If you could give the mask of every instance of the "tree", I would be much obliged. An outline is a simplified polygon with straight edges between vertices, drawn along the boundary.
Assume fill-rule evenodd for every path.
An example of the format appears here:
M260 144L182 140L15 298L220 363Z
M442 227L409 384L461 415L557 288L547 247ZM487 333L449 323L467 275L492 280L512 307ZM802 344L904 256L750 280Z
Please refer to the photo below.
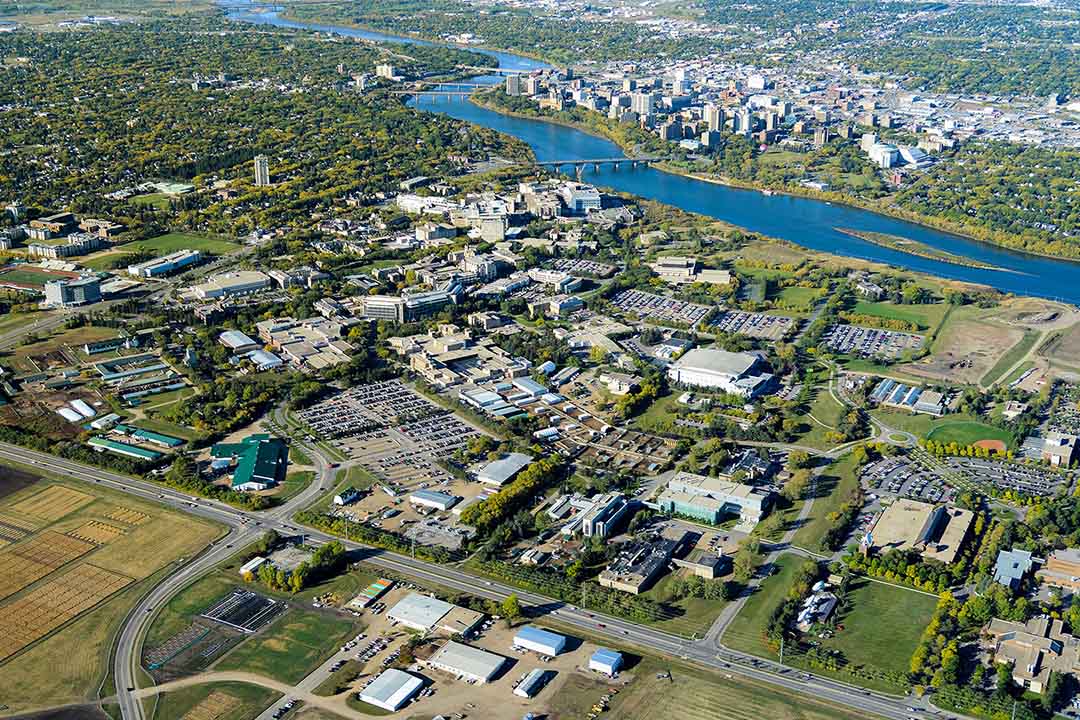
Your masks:
M519 599L516 594L511 594L503 600L500 606L500 613L509 626L514 621L521 618L523 614Z

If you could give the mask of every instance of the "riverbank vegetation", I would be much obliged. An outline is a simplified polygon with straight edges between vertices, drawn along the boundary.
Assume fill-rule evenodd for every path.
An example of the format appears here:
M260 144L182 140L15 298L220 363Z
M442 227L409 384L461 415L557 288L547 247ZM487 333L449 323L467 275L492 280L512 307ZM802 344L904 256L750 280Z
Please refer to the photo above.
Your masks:
M909 254L951 264L990 270L1002 269L989 264L979 262L953 253L935 248L919 241L885 233L857 230L846 228L834 228L838 231L876 245Z

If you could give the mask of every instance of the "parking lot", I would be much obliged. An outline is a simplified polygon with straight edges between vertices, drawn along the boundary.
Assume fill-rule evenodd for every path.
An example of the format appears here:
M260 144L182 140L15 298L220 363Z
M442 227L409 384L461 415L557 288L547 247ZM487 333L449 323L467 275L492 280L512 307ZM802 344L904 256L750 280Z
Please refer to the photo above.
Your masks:
M431 416L445 414L446 411L408 388L397 379L354 387L327 398L299 413L299 417L318 434L325 438L347 437L373 429L415 422Z
M949 465L974 481L992 485L1001 490L1010 490L1028 495L1043 496L1052 496L1061 489L1067 489L1071 481L1068 475L1055 472L1044 467L1023 465L972 458L947 458Z
M887 494L931 503L948 502L955 497L957 490L948 486L943 478L938 475L910 462L906 458L894 457L870 463L863 467L860 479L864 487L879 494Z
M1054 398L1053 411L1050 415L1048 426L1049 431L1080 435L1080 386L1067 383L1059 383L1054 390Z
M724 332L740 334L749 337L770 340L780 340L795 330L797 323L795 319L791 317L739 311L722 311L710 321L709 325Z
M906 351L921 348L925 336L888 330L864 328L852 325L838 324L828 330L822 341L833 351L844 354L865 357L875 357L896 358Z
M568 273L576 276L588 276L600 278L606 278L613 274L617 268L612 265L597 262L585 259L565 258L561 258L554 261L553 268L556 270Z
M620 291L610 301L623 312L635 315L642 319L648 319L664 322L675 322L694 327L712 311L709 307L672 298L652 294L633 289Z

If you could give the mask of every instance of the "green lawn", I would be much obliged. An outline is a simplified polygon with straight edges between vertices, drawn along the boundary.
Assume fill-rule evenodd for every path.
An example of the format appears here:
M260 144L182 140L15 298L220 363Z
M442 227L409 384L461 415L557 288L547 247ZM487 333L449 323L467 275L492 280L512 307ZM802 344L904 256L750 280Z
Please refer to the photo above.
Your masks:
M859 301L851 312L889 319L894 319L913 323L926 331L935 328L939 325L948 309L948 305L942 303L919 305L898 305L888 302L871 302Z
M746 600L733 621L729 624L722 637L723 643L734 649L755 654L764 655L768 651L764 644L763 637L771 613L784 597L793 579L796 569L804 559L793 555L781 555L774 565L775 573L769 577L764 579L751 596Z
M874 409L871 414L890 427L907 432L922 438L931 438L939 442L950 442L955 441L959 444L966 445L981 439L1000 439L1009 444L1012 440L1011 434L995 427L981 422L973 416L965 414L953 414L938 418L930 415L909 413L896 410Z
M825 434L836 428L847 409L835 400L829 392L827 386L821 386L815 389L816 394L808 413L795 418L800 424L799 434L794 443L823 450L832 449L836 445L825 440ZM829 427L825 427L812 419L815 418Z
M672 601L670 587L677 573L668 573L643 595L658 602L668 604L678 613L672 618L650 624L655 628L686 637L696 636L702 637L728 602L721 600L708 600L696 598L685 598Z
M245 683L214 683L191 686L158 696L156 711L153 715L154 720L182 720L205 699L213 693L226 695L238 701L228 712L214 716L216 720L250 720L282 696L278 693L262 687Z
M149 417L133 422L134 426L148 430L184 439L190 441L194 441L202 438L203 434L189 427L168 421L161 418Z
M936 426L927 434L927 439L931 439L937 442L947 443L954 442L961 446L966 446L982 440L1000 440L1008 446L1013 445L1013 438L1012 434L1004 430L978 422L946 422Z
M156 253L165 254L186 249L198 250L206 253L218 255L225 254L238 249L239 245L219 237L200 233L175 232L165 234L154 238L126 244L120 247L125 250L144 250Z
M356 624L344 618L324 613L300 609L297 603L292 603L290 609L269 627L245 641L216 664L215 669L249 671L291 684L299 682L313 669L331 655L353 631Z
M1035 363L1031 361L1025 361L1018 366L1015 370L1000 380L1001 384L1008 385L1017 380L1026 372L1034 367Z
M981 379L982 386L989 386L1001 376L1025 357L1042 335L1039 331L1027 330L1022 338L997 360L994 366Z
M278 503L284 502L293 497L310 485L315 476L315 471L294 471L288 473L284 482L279 485L272 494L274 501Z
M139 195L131 198L131 202L135 204L151 206L157 209L166 210L170 208L170 195L163 193L147 193L149 194Z
M784 270L768 268L750 267L736 262L734 265L737 274L759 280L774 280L785 279L794 277L793 273Z
M636 428L645 432L687 434L686 429L675 425L676 412L679 407L677 400L679 393L673 393L658 398L654 401L640 414L633 421Z
M832 524L829 515L837 510L842 504L845 497L858 487L858 478L853 455L848 453L824 470L817 478L817 495L814 501L809 515L794 536L792 545L816 551L825 551L820 544Z
M298 446L294 445L290 447L289 454L289 462L296 465L313 465L313 460Z
M782 288L773 298L780 306L791 308L808 308L823 294L823 290L816 288L796 286Z
M827 641L828 646L840 650L851 664L877 668L884 672L906 673L913 654L936 606L937 598L907 589L859 578L852 581L848 591L849 608L838 617L837 625L843 628Z

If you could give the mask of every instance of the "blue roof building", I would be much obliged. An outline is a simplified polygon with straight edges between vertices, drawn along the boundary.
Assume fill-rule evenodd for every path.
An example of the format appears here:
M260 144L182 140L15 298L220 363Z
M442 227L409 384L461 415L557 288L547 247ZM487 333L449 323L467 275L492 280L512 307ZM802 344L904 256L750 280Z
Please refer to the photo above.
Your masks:
M999 551L994 570L993 580L1015 591L1019 588L1025 576L1031 569L1033 565L1032 554L1027 551L1013 549Z

